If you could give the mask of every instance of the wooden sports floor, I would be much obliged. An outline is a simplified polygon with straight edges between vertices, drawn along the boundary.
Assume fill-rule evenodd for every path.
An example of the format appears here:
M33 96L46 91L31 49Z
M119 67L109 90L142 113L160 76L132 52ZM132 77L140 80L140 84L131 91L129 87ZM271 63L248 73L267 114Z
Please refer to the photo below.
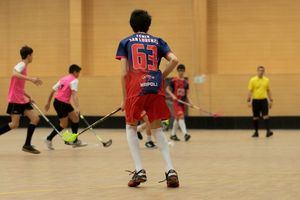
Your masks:
M130 177L125 170L132 170L133 166L127 145L124 130L108 130L98 129L97 132L105 139L113 138L113 143L111 147L105 148L96 145L97 141L93 135L88 132L80 138L89 143L88 147L74 149L63 144L58 137L54 139L54 146L57 150L51 151L45 149L42 139L51 130L38 128L34 136L33 143L42 153L38 155L34 155L20 151L25 137L25 129L14 130L0 137L0 200L61 200L91 200L100 199L109 200L113 199L148 200L174 199L183 200L193 199L240 200L295 200L300 199L300 131L291 131L277 130L273 138L264 138L264 131L259 139L250 138L252 131L228 130L224 131L196 130L190 130L192 137L190 142L177 142L174 146L170 146L174 163L179 174L181 187L177 189L168 189L165 183L157 183L164 179L163 160L158 150L149 150L144 147L144 140L141 144L141 151L143 158L143 163L148 175L148 181L137 188L128 188L127 183Z

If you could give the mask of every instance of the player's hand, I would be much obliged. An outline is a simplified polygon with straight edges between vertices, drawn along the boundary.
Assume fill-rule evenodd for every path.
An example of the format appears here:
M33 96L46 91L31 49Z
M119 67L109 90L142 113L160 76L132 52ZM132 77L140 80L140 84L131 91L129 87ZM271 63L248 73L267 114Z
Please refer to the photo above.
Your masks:
M35 103L35 102L30 96L29 99L30 103Z
M175 96L172 96L172 98L175 102L176 101L179 99Z
M273 102L271 100L268 104L270 110L272 108L273 104Z
M247 104L250 109L252 106L252 105L251 101L248 101Z
M44 108L46 112L48 112L50 108L50 103L47 103Z
M41 85L42 85L43 81L42 83L42 80L38 79L40 78L34 77L31 79L32 83L33 83L38 86Z
M75 108L74 110L77 115L81 114L80 113L80 109L79 108Z

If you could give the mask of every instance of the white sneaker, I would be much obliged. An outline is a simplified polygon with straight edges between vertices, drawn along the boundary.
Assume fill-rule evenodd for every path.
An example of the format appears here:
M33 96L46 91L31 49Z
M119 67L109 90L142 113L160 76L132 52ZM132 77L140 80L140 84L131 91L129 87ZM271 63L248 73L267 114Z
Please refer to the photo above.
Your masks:
M52 143L52 141L49 141L46 137L44 140L44 144L45 143L47 148L50 150L54 150Z
M77 141L72 144L73 149L74 148L79 147L84 147L88 145L89 144L85 143L78 139Z

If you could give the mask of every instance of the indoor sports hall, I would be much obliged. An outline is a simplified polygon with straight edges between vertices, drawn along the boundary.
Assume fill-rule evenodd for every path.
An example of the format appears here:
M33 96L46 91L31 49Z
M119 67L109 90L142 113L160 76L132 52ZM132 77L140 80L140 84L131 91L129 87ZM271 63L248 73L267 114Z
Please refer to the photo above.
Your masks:
M148 200L152 199L223 200L300 200L300 137L299 133L300 123L300 55L300 38L298 32L300 25L300 1L291 0L113 0L0 0L0 200L71 200L117 199ZM139 88L137 96L128 96L133 88ZM140 72L143 82L130 82L128 76L137 81ZM142 31L148 22L150 18L151 24L148 31ZM170 117L157 117L161 113L168 114L170 109ZM158 83L152 72L160 74Z

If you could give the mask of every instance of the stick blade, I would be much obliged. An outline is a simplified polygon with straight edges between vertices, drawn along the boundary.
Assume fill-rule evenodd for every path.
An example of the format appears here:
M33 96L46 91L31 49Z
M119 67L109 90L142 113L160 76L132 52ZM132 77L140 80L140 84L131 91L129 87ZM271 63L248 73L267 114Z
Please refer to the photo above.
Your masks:
M110 140L109 140L106 142L104 142L102 143L104 147L108 147L111 146L112 142L111 138Z

